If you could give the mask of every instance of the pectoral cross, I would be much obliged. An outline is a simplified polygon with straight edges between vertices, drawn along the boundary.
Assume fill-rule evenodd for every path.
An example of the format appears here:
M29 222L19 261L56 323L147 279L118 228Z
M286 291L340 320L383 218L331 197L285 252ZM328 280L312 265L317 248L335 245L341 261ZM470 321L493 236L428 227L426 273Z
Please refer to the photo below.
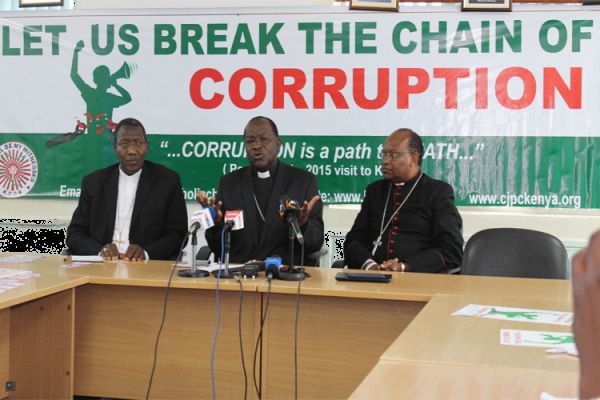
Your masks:
M374 246L372 251L372 255L376 255L375 254L378 248L381 244L381 238L382 240L381 234L373 243Z
M117 231L117 239L113 241L114 245L115 243L119 251L122 251L122 247L124 247L126 246L128 241L126 240L122 240L122 231L115 228Z

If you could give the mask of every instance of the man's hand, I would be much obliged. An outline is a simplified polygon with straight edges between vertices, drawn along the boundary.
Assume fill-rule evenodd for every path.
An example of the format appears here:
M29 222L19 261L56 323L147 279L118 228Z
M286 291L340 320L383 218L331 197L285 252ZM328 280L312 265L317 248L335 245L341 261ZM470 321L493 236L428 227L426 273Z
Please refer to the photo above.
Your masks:
M143 248L138 245L132 244L130 244L127 249L125 253L125 254L122 255L122 258L129 261L144 261L145 259L145 253Z
M579 397L583 399L594 398L600 396L600 270L600 232L597 232L591 237L588 248L575 255L572 261L572 280L574 307L574 314L573 331L579 355L580 371L580 390Z
M112 243L108 243L101 248L100 252L100 256L105 260L118 260L119 258L119 252L116 244Z
M79 40L76 44L74 51L76 52L80 52L83 48L84 46L84 42L83 40Z
M309 202L305 200L300 211L298 218L298 223L301 227L302 226L307 222L310 214L313 208L317 202L320 198L320 196L319 195L315 195Z
M223 212L221 211L222 205L222 201L216 202L213 198L209 198L204 191L197 191L196 195L198 203L205 207L213 207L215 210L215 215L216 215L214 220L215 224L221 221L223 217Z
M410 271L410 267L405 263L396 258L393 259L387 260L383 262L380 266L380 269L383 270L395 272L406 272Z

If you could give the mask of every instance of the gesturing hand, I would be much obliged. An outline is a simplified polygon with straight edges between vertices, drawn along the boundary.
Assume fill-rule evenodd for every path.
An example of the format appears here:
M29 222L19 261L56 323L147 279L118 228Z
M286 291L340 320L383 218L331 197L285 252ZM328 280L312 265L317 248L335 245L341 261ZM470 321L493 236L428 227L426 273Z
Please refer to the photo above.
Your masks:
M215 202L214 198L209 198L204 191L197 191L196 195L198 203L205 207L209 206L215 208L215 217L214 222L217 223L221 221L223 217L223 212L221 211L222 205L222 201Z
M306 223L311 212L313 208L317 202L320 198L320 196L319 195L315 195L309 202L305 200L300 211L298 218L298 223L301 227L302 226Z

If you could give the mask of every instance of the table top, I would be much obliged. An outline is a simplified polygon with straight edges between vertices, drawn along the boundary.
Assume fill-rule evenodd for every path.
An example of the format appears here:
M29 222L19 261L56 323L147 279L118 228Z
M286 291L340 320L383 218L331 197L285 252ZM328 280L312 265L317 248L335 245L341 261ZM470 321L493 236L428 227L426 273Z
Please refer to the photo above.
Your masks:
M461 295L465 294L495 297L531 298L546 299L550 298L565 301L571 301L571 290L570 281L564 280L495 277L394 272L390 283L351 282L335 280L335 275L345 270L326 268L306 268L311 275L301 283L301 294L310 295L379 299L386 300L398 300L427 302L435 295L439 294L454 295ZM296 294L298 282L274 281L271 290L276 293ZM259 281L259 291L265 292L268 286L264 279Z
M403 332L382 355L379 362L352 394L351 399L375 398L380 399L420 399L433 398L456 399L525 399L540 398L541 393L546 392L553 396L565 398L576 398L578 391L578 358L563 354L549 355L544 348L500 345L500 329L512 329L557 332L571 332L571 326L457 316L451 314L469 304L523 308L554 311L572 311L571 301L528 298L514 298L508 285L505 295L497 297L438 295L434 296Z
M437 364L413 364L406 362L380 361L350 396L351 400L368 399L455 399L459 400L474 399L539 399L542 391L560 398L577 398L578 373L573 372L537 370L529 370L525 373L520 369L516 368Z
M161 287L166 286L173 271L174 261L156 261L132 262L117 260L88 264L68 269L68 274L75 275L83 275L89 277L89 283L94 284L125 285L132 286ZM174 272L172 276L171 287L175 288L206 289L214 290L218 281L212 274L206 277L198 278L186 278L180 277ZM219 286L220 290L232 290L239 291L239 283L233 279L220 279ZM256 291L259 279L242 279L242 286L244 291ZM175 271L180 270L175 267Z
M500 345L500 329L511 329L552 332L571 332L571 326L514 321L458 316L450 315L468 304L499 306L555 311L571 311L571 301L513 298L508 295L501 297L493 298L470 296L459 296L437 295L430 301L403 332L379 358L384 361L430 363L450 365L487 366L554 371L567 371L576 373L578 369L578 358L564 354L548 355L546 348Z
M452 295L476 295L480 296L543 299L554 299L558 301L570 301L571 297L570 281L560 280L511 278L412 273L392 273L393 277L390 283L344 282L335 280L335 275L343 270L324 268L307 268L311 276L301 283L301 294L306 295L426 302L437 294ZM2 262L2 258L12 253L0 253L0 267L31 270L41 275L27 281L25 285L0 294L0 308L6 307L86 283L99 284L162 287L166 286L172 270L173 261L151 261L140 262L112 261L84 265L73 268L65 268L64 256L43 254L41 259L32 262L14 263ZM182 278L174 274L171 284L173 288L213 289L216 287L216 280L212 275L205 278ZM243 290L265 292L270 289L262 271L257 279L243 279ZM270 290L274 293L295 294L298 287L298 282L273 280ZM239 284L234 280L221 279L219 285L221 290L239 290Z
M57 256L41 255L40 259L30 262L3 262L2 259L13 254L9 253L0 253L0 268L26 270L32 271L36 276L22 281L23 285L10 289L0 293L0 309L6 308L42 297L53 294L88 283L89 279L87 276L75 275L70 274L64 269L60 269Z

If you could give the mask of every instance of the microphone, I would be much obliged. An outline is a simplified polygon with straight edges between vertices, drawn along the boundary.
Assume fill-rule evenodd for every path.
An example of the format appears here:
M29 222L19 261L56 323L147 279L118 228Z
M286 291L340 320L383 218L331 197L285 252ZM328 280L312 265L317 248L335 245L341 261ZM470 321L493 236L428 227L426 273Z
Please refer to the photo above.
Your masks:
M244 229L244 225L243 210L231 210L225 212L224 219L224 225L223 229L226 231L232 230L232 231Z
M229 271L229 256L231 245L231 231L243 229L244 227L243 214L243 210L231 210L225 212L224 217L223 235L224 235L223 245L225 270L222 272L220 268L212 273L220 279L231 279L235 277L235 275Z
M273 278L278 279L279 277L279 270L280 272L282 262L281 257L277 256L270 256L272 257L267 257L264 262L265 270L267 277L270 273L272 277Z
M216 213L214 207L207 206L193 213L190 219L191 223L188 234L192 234L191 247L191 270L183 270L178 272L178 276L183 277L191 277L195 278L200 277L205 277L210 274L206 271L196 269L196 255L197 235L197 231L201 229L204 230L214 226L214 220Z
M284 219L291 225L295 235L300 245L304 245L304 239L298 223L297 218L300 212L300 207L297 201L290 199L288 196L284 195L280 197L280 202L279 213L281 218Z
M192 225L190 226L189 233L194 234L200 229L206 230L215 225L214 220L216 216L216 212L214 207L209 206L201 209L193 213L191 219Z

